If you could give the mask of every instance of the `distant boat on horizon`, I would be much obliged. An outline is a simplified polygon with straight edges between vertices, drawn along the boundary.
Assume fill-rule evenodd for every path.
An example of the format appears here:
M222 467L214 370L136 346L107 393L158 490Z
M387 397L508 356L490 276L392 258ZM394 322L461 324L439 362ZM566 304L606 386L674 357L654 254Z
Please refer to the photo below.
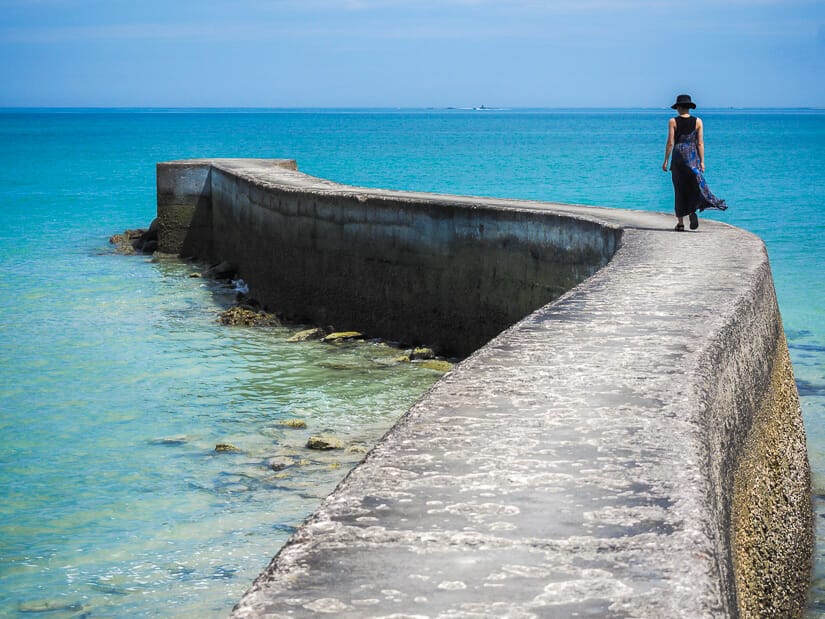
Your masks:
M475 111L509 111L513 108L488 107L482 104L481 106L471 107L457 107L449 106L445 109L450 110Z

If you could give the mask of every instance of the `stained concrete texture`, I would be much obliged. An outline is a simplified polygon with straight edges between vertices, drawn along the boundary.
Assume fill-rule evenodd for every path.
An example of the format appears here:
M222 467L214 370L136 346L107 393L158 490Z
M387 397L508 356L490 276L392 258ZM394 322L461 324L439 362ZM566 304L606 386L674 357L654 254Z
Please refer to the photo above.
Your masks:
M698 232L673 233L674 218L662 214L525 202L386 192L398 200L468 202L481 210L518 209L584 218L622 229L621 247L606 266L560 298L513 325L447 373L394 427L293 536L234 609L233 617L308 617L323 613L338 617L737 617L743 605L735 583L731 534L735 473L755 436L751 431L755 415L798 416L798 408L770 405L773 364L784 341L766 252L759 238L725 224L702 220ZM272 186L306 192L350 192L368 197L381 191L347 188L287 171L273 172ZM797 502L807 501L807 460L796 458L795 480L778 479L771 492L794 494ZM810 533L810 512L775 524L788 539ZM804 451L802 424L791 423L789 446ZM810 547L794 550L802 566L810 558ZM233 173L261 176L240 162ZM785 583L803 598L806 583Z

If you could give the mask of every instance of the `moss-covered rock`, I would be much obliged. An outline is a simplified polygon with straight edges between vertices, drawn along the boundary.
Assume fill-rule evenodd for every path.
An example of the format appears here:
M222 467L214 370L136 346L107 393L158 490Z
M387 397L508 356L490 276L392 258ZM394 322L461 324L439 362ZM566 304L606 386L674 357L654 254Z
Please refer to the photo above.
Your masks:
M453 368L453 364L449 361L436 359L430 359L419 362L417 365L424 367L428 369L440 372L448 372Z
M339 438L327 435L318 435L309 437L306 447L310 449L321 450L325 450L344 449L344 442Z
M279 422L278 423L279 426L295 429L303 429L307 427L306 421L299 419L286 419Z
M219 316L219 320L221 324L229 326L245 326L249 327L258 326L279 326L280 322L275 315L247 306L234 306L222 312Z
M323 342L328 343L339 343L344 341L363 338L363 334L359 332L353 331L346 331L342 332L334 332L327 335L322 339Z
M220 443L215 445L215 452L234 452L236 453L241 451L240 449L233 445L229 443Z
M265 463L268 468L275 471L280 471L296 464L294 459L287 457L280 456L276 457L272 457L267 459Z
M158 220L154 219L148 229L132 229L126 230L122 233L113 235L109 239L110 244L114 245L117 252L122 254L131 255L139 252L141 253L150 254L157 250L158 246L158 233L159 227Z
M326 333L322 328L310 328L298 332L294 334L287 339L288 342L301 342L311 340L320 340L325 337Z
M410 352L409 356L411 360L429 360L435 358L435 354L433 350L429 348L425 347L416 347Z

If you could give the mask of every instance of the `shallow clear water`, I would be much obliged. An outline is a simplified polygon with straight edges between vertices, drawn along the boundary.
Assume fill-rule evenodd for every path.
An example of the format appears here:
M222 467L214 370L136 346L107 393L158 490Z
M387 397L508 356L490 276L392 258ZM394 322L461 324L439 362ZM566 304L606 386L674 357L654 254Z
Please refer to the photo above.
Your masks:
M216 313L232 300L232 291L189 276L195 265L113 255L105 242L111 233L150 223L155 211L155 162L201 156L291 157L304 172L355 185L546 200L670 211L672 196L669 175L660 171L667 111L632 110L612 113L576 112L296 111L276 113L0 113L0 430L0 482L8 495L0 505L0 617L55 606L49 616L223 616L288 535L361 457L361 453L309 454L302 448L309 434L332 430L352 445L371 445L439 375L391 360L398 352L373 344L341 347L286 343L290 329L235 329L217 324ZM709 185L732 205L727 213L709 215L753 231L766 240L801 395L816 489L817 522L825 525L825 293L822 271L825 261L825 112L704 112ZM811 617L825 612L825 526L821 525ZM300 463L281 472L266 468L265 459L279 454ZM279 427L278 419L305 418L306 430ZM236 444L239 453L215 453L216 443Z
M0 390L3 413L2 480L8 494L0 507L0 535L2 551L0 616L45 600L108 616L224 615L289 534L412 401L438 377L432 372L392 362L399 351L374 344L335 347L318 343L287 343L292 330L227 328L217 323L217 311L233 299L234 292L187 277L193 268L177 262L150 263L147 259L69 252L70 262L8 292L16 298L14 322L4 321L2 357L10 360ZM309 434L333 433L355 451L324 453L303 449ZM276 472L265 463L272 456L289 456L296 465ZM305 419L307 429L281 428L279 419ZM217 443L233 443L239 453L215 452Z

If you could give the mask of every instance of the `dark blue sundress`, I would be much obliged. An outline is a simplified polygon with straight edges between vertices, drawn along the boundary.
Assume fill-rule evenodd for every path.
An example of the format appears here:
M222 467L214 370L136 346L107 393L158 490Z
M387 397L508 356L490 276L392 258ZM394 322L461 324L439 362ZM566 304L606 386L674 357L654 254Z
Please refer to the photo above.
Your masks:
M715 196L710 190L699 166L699 159L697 145L698 141L697 130L695 129L688 134L679 136L674 148L671 163L671 169L676 196L676 216L684 216L694 212L709 209L725 210L728 208L724 200Z

